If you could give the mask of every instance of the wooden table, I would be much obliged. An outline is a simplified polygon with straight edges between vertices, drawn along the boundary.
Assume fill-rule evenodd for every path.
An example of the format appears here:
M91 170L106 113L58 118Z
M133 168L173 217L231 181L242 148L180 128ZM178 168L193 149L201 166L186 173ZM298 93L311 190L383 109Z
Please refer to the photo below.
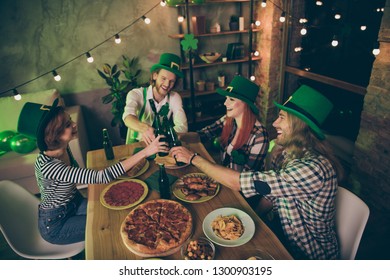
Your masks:
M256 229L253 238L247 243L238 247L223 247L216 244L216 259L246 259L255 248L268 252L276 259L292 259L291 256L271 230L265 225L252 209L240 193L232 191L228 187L221 186L219 193L211 200L201 203L188 203L180 201L189 209L192 214L194 223L194 237L204 236L202 228L202 222L206 215L217 208L226 207L233 207L244 211L250 215L254 221ZM98 259L102 260L119 259L144 259L129 251L122 242L120 234L120 225L132 208L124 210L109 210L100 203L100 194L107 185L101 184L93 184L88 186L88 201L86 235L86 259ZM134 143L134 144L118 146L114 147L115 160L111 161L106 161L103 149L91 151L87 152L87 168L102 169L112 164L117 160L123 157L131 155L135 147L141 147L142 143ZM196 140L190 138L183 141L183 145L200 154L204 157L212 161L214 161L206 150L202 143ZM188 166L180 169L167 169L167 173L180 177L188 173L199 172L199 170L192 166ZM137 178L143 181L159 169L153 160L149 160L150 165L147 171L142 175ZM159 198L159 193L151 189L144 201ZM163 258L165 259L181 259L180 251L172 255ZM173 195L171 199L176 199Z

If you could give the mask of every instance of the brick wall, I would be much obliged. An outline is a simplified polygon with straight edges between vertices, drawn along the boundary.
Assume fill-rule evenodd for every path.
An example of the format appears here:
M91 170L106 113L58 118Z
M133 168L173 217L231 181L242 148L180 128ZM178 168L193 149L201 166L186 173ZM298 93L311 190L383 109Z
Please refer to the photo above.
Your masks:
M374 62L369 85L367 88L367 93L364 99L364 105L361 118L360 130L355 145L354 157L355 161L352 173L352 178L354 190L371 206L380 211L389 211L390 191L390 132L389 128L390 124L390 1L387 0L379 34L380 48L381 52L376 58Z

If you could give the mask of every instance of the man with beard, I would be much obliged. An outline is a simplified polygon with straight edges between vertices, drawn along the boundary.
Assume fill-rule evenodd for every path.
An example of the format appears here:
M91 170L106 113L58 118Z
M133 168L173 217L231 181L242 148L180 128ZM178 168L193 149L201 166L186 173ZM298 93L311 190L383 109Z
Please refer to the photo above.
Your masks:
M329 145L320 127L331 111L333 107L332 103L320 93L309 86L303 85L282 105L275 102L280 111L278 118L273 123L277 133L275 141L277 145L277 152L272 159L272 170L262 171L246 171L240 172L214 164L206 160L202 156L192 152L183 147L178 147L171 149L170 153L182 162L187 162L195 166L212 178L231 189L242 192L247 198L259 194L264 196L264 200L269 201L269 210L273 209L274 221L270 226L296 259L337 259L339 252L339 248L335 228L335 200L338 182L342 177L342 170Z
M181 60L177 55L169 53L163 53L160 57L159 63L152 66L150 70L151 74L149 87L144 87L133 89L128 93L124 110L123 119L128 128L126 143L130 143L143 140L148 145L155 139L153 123L156 112L161 116L165 115L173 121L175 131L179 133L183 133L188 131L187 117L183 108L181 96L176 92L172 91L176 83L178 78L182 78L183 74L180 69Z

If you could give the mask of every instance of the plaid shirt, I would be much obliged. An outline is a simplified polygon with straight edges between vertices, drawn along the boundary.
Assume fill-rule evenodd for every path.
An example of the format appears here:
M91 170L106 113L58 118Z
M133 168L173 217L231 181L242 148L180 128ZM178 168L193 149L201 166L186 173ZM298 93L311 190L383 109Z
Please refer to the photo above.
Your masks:
M268 150L269 142L268 134L264 126L257 120L256 120L249 137L246 143L239 149L237 151L244 161L242 162L237 162L234 157L227 154L227 145L223 151L222 158L225 166L237 171L264 170L265 166L265 158ZM225 115L214 123L198 131L201 138L210 140L221 135L224 126L226 115ZM228 144L231 143L237 130L235 121L233 128L228 140Z
M240 174L240 180L241 190L246 197L249 197L259 193L255 190L255 181L259 181L266 182L272 190L266 197L273 201L274 211L278 212L283 230L294 250L303 254L309 259L336 259L338 256L338 244L335 229L335 198L338 184L336 174L334 169L330 163L325 157L306 152L303 158L290 160L287 158L285 150L281 155L279 159L275 159L274 164L285 162L287 163L284 167L264 172L244 172Z

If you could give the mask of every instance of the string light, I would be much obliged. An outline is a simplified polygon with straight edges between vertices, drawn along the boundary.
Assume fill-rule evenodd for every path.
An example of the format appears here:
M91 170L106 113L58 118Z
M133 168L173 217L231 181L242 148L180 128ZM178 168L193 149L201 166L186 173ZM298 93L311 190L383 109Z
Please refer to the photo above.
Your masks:
M373 54L373 55L377 56L380 52L379 46L379 42L375 42L374 44L374 48L372 52Z
M95 60L94 59L89 52L86 53L87 59L87 60L90 64L91 63Z
M178 16L178 22L180 23L184 22L184 16Z
M13 89L14 100L15 99L17 101L21 100L22 98L18 91L15 89Z
M337 39L336 34L333 38L332 42L331 43L332 46L334 47L338 46L339 43Z
M361 27L360 25L360 29L363 31L364 31L368 28L367 27L366 25L362 25Z
M341 14L337 13L334 15L334 18L337 20L341 19Z
M254 53L254 56L258 57L260 55L259 51L256 50Z
M166 1L164 0L162 0L160 3L161 6L164 7L166 6Z
M309 21L305 18L300 18L299 21L299 23L303 24L308 22Z
M147 16L142 16L142 20L146 23L144 24L150 24L151 22L150 18L146 17Z
M250 78L251 81L255 81L255 79L256 79L254 75L253 74Z
M121 39L118 33L117 35L116 33L115 38L115 42L116 44L120 44L121 43Z
M305 35L307 34L307 30L306 26L303 26L301 30L300 29L300 34L304 36Z
M286 19L286 15L284 11L283 11L279 19L280 21L280 22L284 23Z
M61 80L61 76L55 71L57 70L53 70L52 73L54 77L54 80L58 82L59 81Z
M316 1L316 5L318 6L322 6L323 4L323 2L321 1Z
M264 8L267 6L266 0L262 0L261 7Z
M260 20L256 20L255 23L255 24L258 28L261 24L261 21Z
M303 48L301 47L295 47L294 50L295 52L299 52L303 50Z

